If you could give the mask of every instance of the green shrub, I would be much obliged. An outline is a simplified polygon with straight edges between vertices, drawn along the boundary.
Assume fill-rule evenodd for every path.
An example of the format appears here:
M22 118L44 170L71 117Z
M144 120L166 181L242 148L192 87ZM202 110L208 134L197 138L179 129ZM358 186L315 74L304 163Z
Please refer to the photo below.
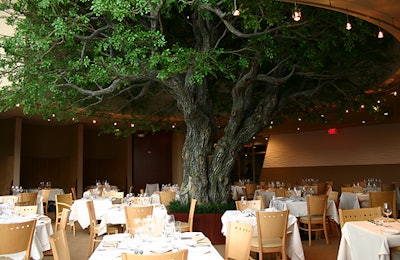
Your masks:
M223 213L227 210L235 210L236 208L235 203L234 201L230 201L226 203L213 203L201 204L197 203L195 213L199 214L212 213ZM190 209L190 203L184 203L178 200L175 200L170 203L168 207L168 211L172 213L188 213Z

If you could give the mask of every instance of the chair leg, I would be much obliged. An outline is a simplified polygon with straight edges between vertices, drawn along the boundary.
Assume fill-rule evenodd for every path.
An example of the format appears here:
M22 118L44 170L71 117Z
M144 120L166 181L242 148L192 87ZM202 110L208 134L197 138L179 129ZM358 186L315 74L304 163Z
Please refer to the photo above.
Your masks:
M310 225L306 225L308 226L308 232L309 246L311 246L311 232L312 234L311 230L311 226Z
M90 257L94 250L95 238L91 233L90 235L89 241L88 254L88 258Z

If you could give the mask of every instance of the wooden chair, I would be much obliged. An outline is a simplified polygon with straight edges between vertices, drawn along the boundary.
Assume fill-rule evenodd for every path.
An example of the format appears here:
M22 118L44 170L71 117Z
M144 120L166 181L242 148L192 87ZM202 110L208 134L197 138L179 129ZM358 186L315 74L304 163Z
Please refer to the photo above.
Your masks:
M167 207L171 201L175 200L176 192L172 191L160 191L159 194L160 199L160 203L165 205Z
M134 254L122 253L121 256L122 260L173 260L187 260L188 258L188 249L183 249L178 251L161 254L154 254L144 255Z
M236 205L236 209L242 211L246 209L252 209L256 211L257 210L261 210L261 200L247 200L244 205L242 202L243 201L235 201Z
M128 190L128 194L129 194L133 193L134 189L134 186L132 185L131 184Z
M228 222L226 238L225 249L225 260L232 259L245 260L250 258L250 250L252 238L254 230L253 226L237 222Z
M143 206L139 207L125 206L124 208L125 212L126 226L127 231L132 234L135 234L135 230L138 226L141 223L137 223L135 219L141 219L141 220L145 218L149 215L153 215L153 206L151 205L149 206Z
M41 195L43 199L43 204L44 214L47 215L48 215L48 208L49 204L48 203L51 190L49 189L42 189L41 191Z
M379 191L373 192L369 192L370 207L382 207L384 203L388 203L391 208L393 212L392 215L394 219L397 219L397 214L398 214L397 210L396 199L396 193L395 189L390 191L385 191L377 192Z
M106 196L112 198L120 198L120 199L124 198L124 192L122 191L123 192L114 191L110 191L106 193Z
M31 220L24 222L16 223L0 224L0 255L11 254L25 251L25 255L24 260L30 260L31 248L34 232L35 232L36 220Z
M345 192L349 192L353 193L354 192L354 188L352 187L341 187L341 193Z
M283 188L277 188L276 190L275 188L275 193L276 197L290 197L290 194L288 190Z
M31 193L21 193L20 196L20 202L28 202L28 205L37 205L37 202L38 192L33 192Z
M50 242L54 260L69 260L71 259L69 249L66 233L65 229L60 229L54 233L50 236Z
M56 194L55 199L56 206L55 219L55 224L54 231L57 231L60 224L60 221L62 216L62 212L64 208L69 209L71 208L73 201L72 193L68 193L66 194ZM75 224L73 221L72 223L68 223L73 231L73 234L75 237L76 233L76 229Z
M309 246L311 246L311 233L314 232L324 231L325 239L327 244L329 244L329 238L328 236L326 211L327 205L327 195L315 195L306 197L307 205L307 216L300 217L299 220L300 226L299 224L299 229L303 230L308 232Z
M327 194L328 188L328 184L325 182L321 182L323 183L317 183L317 193L318 195L322 195Z
M346 222L353 221L373 220L382 216L382 211L381 207L373 207L371 208L348 209L339 209L340 226L343 227Z
M152 197L147 196L145 197L133 197L132 202L135 204L143 205L147 205L151 204L151 201Z
M280 253L283 260L287 259L285 248L286 248L286 238L288 218L289 210L284 211L273 212L257 211L256 215L258 231L258 236L252 238L250 252L257 252L259 256L259 260L263 260L263 253Z
M193 232L193 222L195 210L196 205L197 201L196 199L192 199L191 202L188 219L188 222L181 222L181 232Z
M67 225L69 221L69 218L70 210L66 208L63 208L60 220L58 226L58 230L65 230Z
M101 239L99 239L100 235L99 234L99 225L97 222L97 217L96 219L94 204L92 200L86 202L89 216L90 224L89 229L90 235L89 240L88 255L88 259L94 250L95 244L101 242ZM114 226L107 226L107 230L106 233L108 234L112 233L117 234L119 230L118 227Z
M254 194L257 188L257 184L255 183L247 183L245 184L246 194L246 198L250 200L250 199L254 199Z
M263 196L259 195L257 195L256 198L256 200L260 200L261 202L261 209L263 209L267 208L265 201Z
M329 191L328 194L328 200L330 200L334 201L334 202L336 206L337 209L339 205L339 192L337 191Z
M38 207L37 205L34 205L30 206L16 206L15 209L17 214L22 216L26 216L33 215L38 213Z
M76 188L75 187L71 187L71 191L73 200L77 200L77 195Z

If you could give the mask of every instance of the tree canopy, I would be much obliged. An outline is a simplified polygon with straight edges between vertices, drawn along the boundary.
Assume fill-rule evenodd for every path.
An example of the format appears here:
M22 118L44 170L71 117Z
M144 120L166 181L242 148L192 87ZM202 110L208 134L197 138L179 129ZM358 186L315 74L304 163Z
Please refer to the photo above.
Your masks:
M343 111L343 107L357 109L361 103L366 104L371 96L365 93L382 93L381 83L391 72L387 52L395 41L388 35L383 39L376 39L377 27L353 18L353 30L345 30L346 15L302 5L303 20L296 22L291 19L293 4L273 0L257 1L238 1L240 16L233 16L234 3L230 0L215 1L211 0L147 0L114 1L102 0L21 0L17 2L3 0L2 9L8 14L7 21L15 27L15 36L2 38L1 43L5 51L0 64L4 75L8 76L13 85L1 90L0 109L7 110L19 102L26 114L41 114L44 118L54 114L61 120L84 115L113 116L117 114L136 124L135 129L159 129L178 118L184 118L186 137L183 152L184 177L181 190L184 200L194 196L201 203L212 201L226 201L229 195L229 174L243 145L265 127L290 117L317 118L323 113ZM127 131L133 131L127 124Z

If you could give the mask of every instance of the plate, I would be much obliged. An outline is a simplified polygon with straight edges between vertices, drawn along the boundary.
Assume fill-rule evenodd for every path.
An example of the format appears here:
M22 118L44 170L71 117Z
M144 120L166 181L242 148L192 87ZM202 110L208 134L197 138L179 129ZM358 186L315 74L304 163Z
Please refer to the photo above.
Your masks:
M400 234L400 230L385 228L386 229L382 229L382 233L385 235L395 235Z

